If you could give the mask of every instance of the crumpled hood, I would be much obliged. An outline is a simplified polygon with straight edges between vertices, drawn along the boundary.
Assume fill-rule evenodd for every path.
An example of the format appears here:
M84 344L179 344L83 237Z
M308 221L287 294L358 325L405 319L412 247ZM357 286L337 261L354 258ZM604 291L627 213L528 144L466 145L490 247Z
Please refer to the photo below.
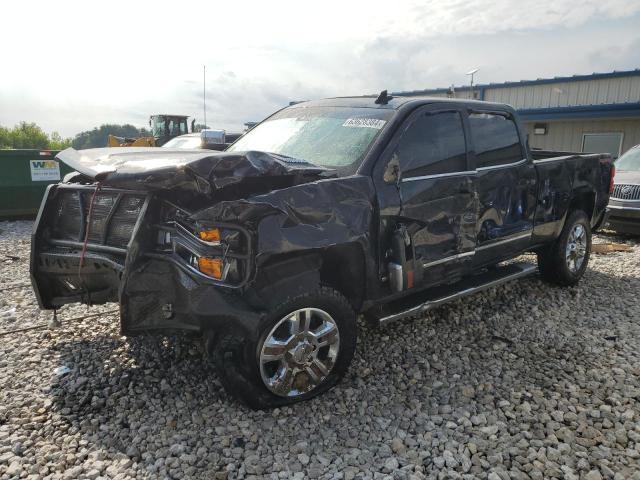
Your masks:
M257 151L237 152L220 152L204 150L196 150L130 147L131 148L105 148L82 150L78 151L70 147L60 153L55 157L80 173L105 185L123 188L152 190L177 189L207 194L211 194L218 190L243 183L255 186L259 191L286 179L288 185L304 183L332 175L333 170L313 165L303 161L280 155Z

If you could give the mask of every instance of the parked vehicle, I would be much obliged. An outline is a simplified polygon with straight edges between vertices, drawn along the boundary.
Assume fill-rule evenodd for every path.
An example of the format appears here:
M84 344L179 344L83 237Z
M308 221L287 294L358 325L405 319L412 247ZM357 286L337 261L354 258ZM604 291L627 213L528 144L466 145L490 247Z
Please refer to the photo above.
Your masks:
M230 145L239 138L242 134L236 133L228 133L224 130L207 129L197 133L192 133L173 138L163 145L163 148L192 149L197 149L201 148L205 149L223 151Z
M607 215L606 222L609 227L619 232L640 235L640 145L636 145L625 153L615 162L616 174L614 189L607 208Z
M583 276L589 260L592 227L603 218L613 180L611 156L602 154L574 155L533 160L514 109L506 105L473 101L427 98L391 98L384 92L378 97L354 97L305 102L283 109L256 126L224 152L202 152L191 150L139 149L64 151L58 157L79 172L47 190L33 234L31 276L41 308L54 309L68 303L120 302L122 334L187 331L203 338L227 390L257 409L308 399L331 388L345 373L355 353L357 312L376 325L411 316L471 293L534 273L534 264L503 262L528 251L537 252L541 277L558 285L573 285Z
M178 136L189 133L187 123L188 116L180 115L156 114L149 117L149 125L152 129L152 136L147 137L129 138L112 135L108 136L107 146L112 148L131 147L147 147L162 146L168 141ZM195 118L191 123L191 131L193 132L195 125Z

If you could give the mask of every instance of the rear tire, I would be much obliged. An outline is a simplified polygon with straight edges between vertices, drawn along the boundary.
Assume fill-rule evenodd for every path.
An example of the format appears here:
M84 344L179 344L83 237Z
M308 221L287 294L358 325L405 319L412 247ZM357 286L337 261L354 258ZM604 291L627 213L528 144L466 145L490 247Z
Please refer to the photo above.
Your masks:
M553 244L538 252L538 265L542 278L548 282L563 286L575 285L585 273L590 255L592 240L592 234L588 217L583 211L577 210L569 213L562 231L559 237Z
M213 350L213 357L223 385L228 393L255 409L273 408L310 399L332 388L345 374L355 353L357 334L356 316L349 302L339 292L327 287L322 287L317 290L286 299L263 319L252 339L242 338L238 333L228 332L219 335Z

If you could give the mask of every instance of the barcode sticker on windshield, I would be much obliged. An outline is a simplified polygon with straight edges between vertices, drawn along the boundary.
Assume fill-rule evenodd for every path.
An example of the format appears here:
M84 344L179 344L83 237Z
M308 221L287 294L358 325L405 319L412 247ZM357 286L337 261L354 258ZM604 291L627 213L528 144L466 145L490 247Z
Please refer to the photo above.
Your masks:
M379 130L385 125L386 121L380 119L370 118L348 118L343 124L342 126L356 128L371 128Z

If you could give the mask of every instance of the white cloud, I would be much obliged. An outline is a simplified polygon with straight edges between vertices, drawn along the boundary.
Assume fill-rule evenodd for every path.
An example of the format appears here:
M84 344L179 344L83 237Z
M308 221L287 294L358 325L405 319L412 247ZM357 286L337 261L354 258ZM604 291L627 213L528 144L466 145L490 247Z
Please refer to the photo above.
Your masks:
M425 3L419 1L413 8L412 22L403 22L397 25L397 31L408 31L423 34L489 34L507 31L528 30L548 30L558 28L570 28L582 25L591 20L614 19L628 17L640 11L640 3L627 0L584 0L580 2L557 0L457 0L449 3L434 1Z
M0 124L10 125L22 120L35 121L49 131L57 130L68 136L106 122L144 124L150 113L184 113L202 119L202 65L207 64L208 124L237 130L245 121L258 120L292 100L374 92L383 89L416 89L466 83L465 70L481 66L477 81L485 82L589 72L598 68L619 69L638 67L630 45L636 40L640 3L620 0L572 2L565 0L510 1L504 0L460 0L449 2L324 1L313 4L298 1L262 2L255 1L232 4L198 1L182 4L171 2L112 2L97 9L92 2L38 2L26 0L4 4L0 43L3 47L3 67L0 76ZM618 52L607 60L606 51Z

